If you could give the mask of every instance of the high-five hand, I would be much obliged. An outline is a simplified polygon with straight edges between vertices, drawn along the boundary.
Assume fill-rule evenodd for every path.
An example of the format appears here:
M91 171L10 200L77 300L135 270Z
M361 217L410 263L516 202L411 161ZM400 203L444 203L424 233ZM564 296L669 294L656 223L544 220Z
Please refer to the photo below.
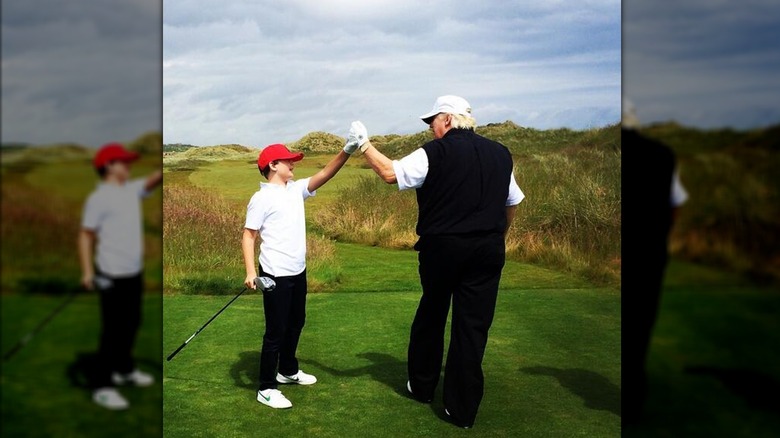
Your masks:
M356 139L354 139L348 138L343 149L343 150L346 154L351 155L359 148L359 145Z
M354 121L351 125L348 138L348 144L355 144L356 148L364 145L368 140L368 135L366 127L359 121Z

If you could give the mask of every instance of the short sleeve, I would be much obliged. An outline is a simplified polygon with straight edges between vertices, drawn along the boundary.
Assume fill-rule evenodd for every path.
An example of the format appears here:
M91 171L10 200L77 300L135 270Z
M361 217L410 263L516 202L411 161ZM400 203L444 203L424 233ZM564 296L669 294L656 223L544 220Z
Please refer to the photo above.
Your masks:
M312 192L308 191L308 186L311 178L307 178L293 182L294 186L298 190L299 190L301 194L303 199L305 200L310 197L316 196L316 190Z
M524 193L521 190L516 182L513 171L510 180L508 196L506 202L506 206L511 206L518 205L525 197Z
M394 160L392 163L396 178L399 190L414 189L421 187L425 181L429 167L429 163L427 155L424 149L420 148L400 160Z
M81 225L81 228L95 231L99 229L103 216L103 212L101 209L101 204L95 194L91 194L87 200L84 206Z
M146 191L146 178L140 178L132 180L128 184L132 191L137 194L139 198L144 198L149 196L151 192Z
M670 203L672 207L678 207L682 205L686 202L688 198L688 194L682 184L679 176L679 172L675 170L672 177L672 181L670 199Z
M247 212L245 224L245 228L253 230L259 230L264 222L266 214L266 206L261 195L261 192L256 192L251 198L247 207Z

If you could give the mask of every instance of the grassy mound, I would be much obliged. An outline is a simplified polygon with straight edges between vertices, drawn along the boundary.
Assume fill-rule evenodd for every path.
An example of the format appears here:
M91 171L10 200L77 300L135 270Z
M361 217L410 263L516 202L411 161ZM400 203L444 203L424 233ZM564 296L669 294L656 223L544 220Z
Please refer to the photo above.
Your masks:
M346 140L343 138L333 134L316 131L307 134L299 140L288 144L287 145L290 150L308 153L336 153L342 149Z
M256 149L250 148L245 146L234 144L222 145L215 146L190 148L179 154L180 157L189 159L212 160L232 159L241 158L249 154L256 153Z

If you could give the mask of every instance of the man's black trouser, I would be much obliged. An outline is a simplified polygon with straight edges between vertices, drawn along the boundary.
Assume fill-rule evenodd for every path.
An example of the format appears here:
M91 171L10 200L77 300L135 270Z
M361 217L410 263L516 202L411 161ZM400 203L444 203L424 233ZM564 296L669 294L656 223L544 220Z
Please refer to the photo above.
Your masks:
M453 310L452 314L451 335L444 375L444 404L456 425L469 426L473 424L483 395L484 380L481 366L490 327L493 319L500 278L505 259L505 242L501 233L479 236L424 236L415 247L419 252L419 271L423 293L412 325L408 354L408 370L411 387L416 397L421 400L430 400L438 383L443 359L444 333L451 300Z
M305 323L307 286L306 271L294 276L276 277L263 273L260 267L261 276L266 276L273 279L277 284L273 291L264 293L263 298L264 311L266 326L262 347L260 364L259 389L263 390L277 387L276 375L278 366L278 372L287 376L297 374L299 367L296 352L301 333Z
M646 400L648 389L646 366L654 326L656 322L660 303L666 258L658 257L654 258L648 257L641 263L625 264L621 290L625 298L622 302L622 350L621 354L622 368L621 384L622 400L622 417L624 422L634 422L639 421Z
M109 279L110 283L98 287L100 298L101 320L101 329L99 349L99 367L93 386L96 387L114 386L111 377L112 372L125 373L131 373L135 367L132 352L141 320L143 284L143 273L128 277L113 278L100 273L98 276Z

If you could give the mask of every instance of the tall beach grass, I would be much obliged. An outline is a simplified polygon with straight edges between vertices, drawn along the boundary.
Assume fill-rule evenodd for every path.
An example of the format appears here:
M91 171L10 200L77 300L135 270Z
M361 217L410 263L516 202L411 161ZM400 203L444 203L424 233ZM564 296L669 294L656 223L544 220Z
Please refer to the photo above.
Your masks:
M507 237L507 255L514 260L534 263L577 274L598 284L619 286L620 266L620 167L619 129L610 128L588 131L554 130L566 144L554 143L554 147L522 147L516 138L508 144L515 157L515 176L526 197L518 208L517 215ZM314 225L326 235L338 240L395 248L411 248L416 241L415 226L417 218L417 207L414 191L402 192L372 176L363 178L336 200L332 208L320 210L314 218ZM395 156L408 152L409 148L398 144L399 138L386 143L391 149L388 155ZM492 133L506 133L505 128Z
M682 206L670 240L671 253L688 260L724 268L762 280L780 282L780 174L776 171L780 163L780 157L777 152L780 148L780 126L750 131L738 131L726 129L705 131L686 128L671 122L644 128L642 132L667 144L676 152L681 181L690 195L687 203Z
M165 274L165 292L179 292L195 294L236 294L242 286L245 272L241 247L241 240L246 213L246 204L228 201L218 193L186 184L169 184L164 187L163 226L163 267ZM311 292L328 290L337 284L341 276L341 269L335 255L335 244L330 240L315 233L307 233L307 263L309 286ZM259 255L259 248L256 248L255 255Z

